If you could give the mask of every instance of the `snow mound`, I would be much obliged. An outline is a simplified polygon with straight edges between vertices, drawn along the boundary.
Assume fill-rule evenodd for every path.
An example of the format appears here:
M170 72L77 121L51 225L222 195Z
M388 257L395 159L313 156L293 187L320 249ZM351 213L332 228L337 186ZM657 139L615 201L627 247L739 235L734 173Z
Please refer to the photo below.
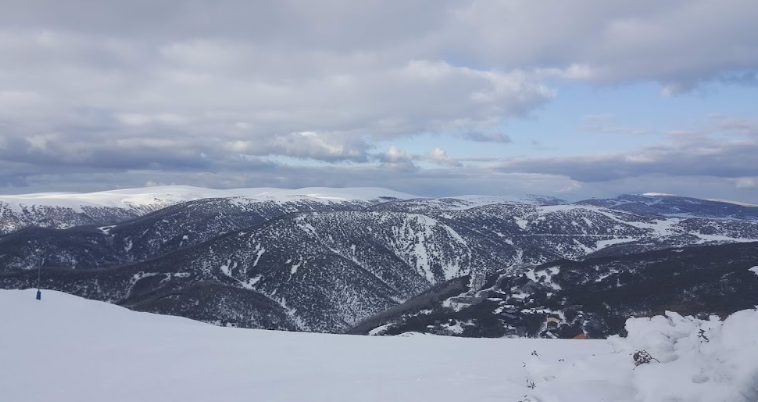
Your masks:
M684 401L691 402L758 402L758 310L745 310L733 314L722 322L715 316L706 321L669 312L664 316L629 319L625 325L629 335L625 338L614 336L608 340L615 350L613 354L591 357L570 363L546 364L534 356L526 365L535 387L534 399L545 402L573 400L582 401L604 400L646 402ZM644 350L655 359L646 364L635 365L633 353Z

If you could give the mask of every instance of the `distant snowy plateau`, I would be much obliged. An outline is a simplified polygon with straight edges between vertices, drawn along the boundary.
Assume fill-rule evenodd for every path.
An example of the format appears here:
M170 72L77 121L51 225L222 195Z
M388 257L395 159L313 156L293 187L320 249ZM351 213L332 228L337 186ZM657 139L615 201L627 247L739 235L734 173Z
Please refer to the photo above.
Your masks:
M83 194L53 193L0 196L0 289L34 288L41 273L41 286L90 299L110 302L133 310L181 316L219 325L297 331L386 335L418 332L469 337L531 337L572 338L579 335L600 338L625 333L625 319L673 311L705 317L712 313L723 317L758 304L758 206L654 194L570 202L545 196L506 197L478 196L424 198L379 188L236 189L215 190L181 186L167 186Z

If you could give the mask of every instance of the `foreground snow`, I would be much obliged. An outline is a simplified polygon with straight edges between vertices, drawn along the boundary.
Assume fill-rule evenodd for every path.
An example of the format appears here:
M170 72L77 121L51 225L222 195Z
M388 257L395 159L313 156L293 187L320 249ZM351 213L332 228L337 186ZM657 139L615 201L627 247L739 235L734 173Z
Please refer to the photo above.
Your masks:
M51 291L43 291L43 301L34 301L34 291L0 291L0 399L4 401L184 401L501 401L506 402L527 401L758 401L758 311L743 311L722 322L685 319L675 315L629 321L629 339L615 338L609 341L591 341L512 339L467 339L414 335L403 337L364 337L220 328L180 318L132 312L110 304L91 301ZM659 361L635 368L630 353L644 348Z

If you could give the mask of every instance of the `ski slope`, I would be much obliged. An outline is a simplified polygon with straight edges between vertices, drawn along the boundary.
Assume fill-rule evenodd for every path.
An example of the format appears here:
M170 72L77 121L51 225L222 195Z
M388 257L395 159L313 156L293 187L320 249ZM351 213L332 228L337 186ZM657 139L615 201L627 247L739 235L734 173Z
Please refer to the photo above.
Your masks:
M514 339L468 339L415 335L396 337L367 337L221 328L181 318L134 312L109 304L87 300L52 291L43 291L43 301L34 300L35 290L0 290L0 400L17 402L222 401L496 401L500 402L609 401L734 401L755 402L758 398L758 311L743 311L724 321L699 321L674 316L631 320L629 339L603 341ZM628 352L643 344L660 361L635 368ZM703 327L711 342L698 344L697 330ZM695 341L699 355L692 350Z

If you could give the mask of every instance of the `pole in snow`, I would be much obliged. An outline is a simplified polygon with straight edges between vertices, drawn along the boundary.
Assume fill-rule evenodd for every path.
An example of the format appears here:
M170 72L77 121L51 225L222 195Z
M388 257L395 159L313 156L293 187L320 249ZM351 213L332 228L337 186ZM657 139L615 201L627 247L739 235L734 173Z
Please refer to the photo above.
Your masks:
M41 263L38 267L38 288L36 296L36 300L41 300L41 265L42 265Z

